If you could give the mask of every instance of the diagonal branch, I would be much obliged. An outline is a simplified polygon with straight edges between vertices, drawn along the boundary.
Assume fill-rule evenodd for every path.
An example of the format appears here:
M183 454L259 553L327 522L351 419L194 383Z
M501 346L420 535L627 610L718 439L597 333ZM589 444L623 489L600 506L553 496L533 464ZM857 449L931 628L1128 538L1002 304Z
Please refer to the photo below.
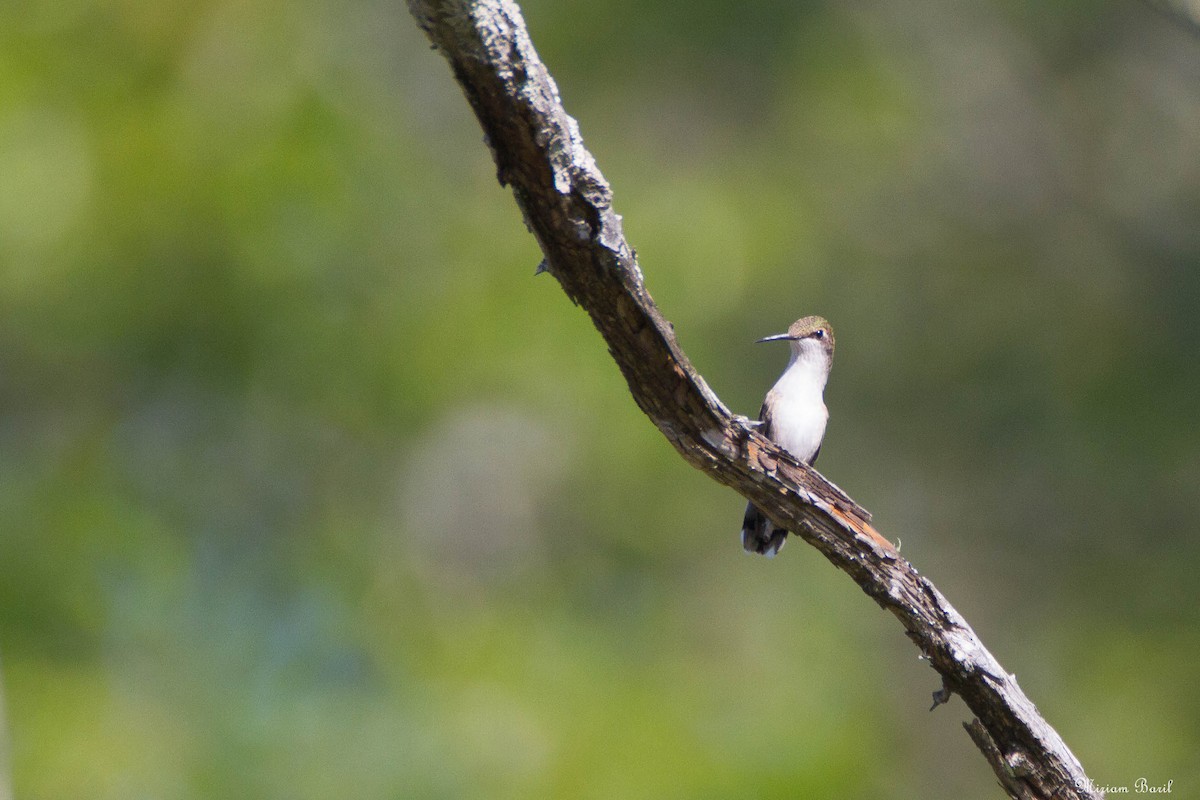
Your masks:
M935 695L935 705L957 692L978 718L966 727L1012 798L1097 799L1101 797L1068 747L948 601L870 525L870 515L833 484L757 433L742 418L732 415L695 371L644 286L642 274L611 202L611 190L583 144L576 122L563 110L553 78L537 56L516 3L506 0L409 0L410 11L435 47L444 54L485 132L503 185L509 185L546 258L544 264L572 300L587 311L625 377L635 401L689 463L750 499L776 522L799 535L857 583L874 600L897 617L912 640L942 677L943 689Z

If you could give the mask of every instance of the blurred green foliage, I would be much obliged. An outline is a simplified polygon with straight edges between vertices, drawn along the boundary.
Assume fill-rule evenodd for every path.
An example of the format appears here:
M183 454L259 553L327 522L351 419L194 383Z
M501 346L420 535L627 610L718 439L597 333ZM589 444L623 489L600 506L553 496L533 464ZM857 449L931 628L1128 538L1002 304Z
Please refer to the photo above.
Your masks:
M427 47L400 4L34 1L0 6L0 641L12 786L19 797L507 798L996 797L1000 790L959 727L962 704L925 712L936 681L896 625L813 552L795 543L772 563L743 556L736 537L742 501L685 465L634 406L599 337L549 277L531 277L539 258L444 62ZM1166 783L1187 796L1200 788L1200 612L1195 583L1200 523L1200 44L1139 3L646 3L531 0L524 9L534 38L609 180L652 290L697 366L732 408L753 414L785 355L751 343L809 312L829 316L839 333L822 470L873 511L880 528L951 597L1102 784Z

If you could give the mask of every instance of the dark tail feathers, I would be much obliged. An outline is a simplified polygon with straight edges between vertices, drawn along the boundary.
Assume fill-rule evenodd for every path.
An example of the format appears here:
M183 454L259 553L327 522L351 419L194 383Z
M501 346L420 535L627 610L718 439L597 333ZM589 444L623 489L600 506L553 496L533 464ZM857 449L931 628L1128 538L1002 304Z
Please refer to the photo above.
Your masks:
M746 510L741 533L743 547L748 552L752 552L764 555L769 558L774 556L784 544L789 531L777 527L756 507L752 504L748 504Z

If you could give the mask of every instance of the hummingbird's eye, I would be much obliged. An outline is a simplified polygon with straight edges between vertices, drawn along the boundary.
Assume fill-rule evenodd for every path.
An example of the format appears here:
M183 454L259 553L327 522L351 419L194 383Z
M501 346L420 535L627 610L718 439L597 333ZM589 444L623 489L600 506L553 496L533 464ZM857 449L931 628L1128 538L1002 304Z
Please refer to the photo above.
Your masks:
M820 339L824 338L825 334L824 329L817 329L813 334L815 338Z

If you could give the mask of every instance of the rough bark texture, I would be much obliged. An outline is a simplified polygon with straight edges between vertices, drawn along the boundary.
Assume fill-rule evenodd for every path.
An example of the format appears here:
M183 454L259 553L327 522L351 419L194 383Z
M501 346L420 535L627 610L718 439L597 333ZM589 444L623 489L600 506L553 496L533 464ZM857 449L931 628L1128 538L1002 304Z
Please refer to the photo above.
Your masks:
M742 418L733 416L695 371L644 286L643 277L611 201L611 191L582 142L576 122L564 112L555 83L534 50L517 5L507 0L408 0L418 25L447 60L482 126L497 165L499 182L510 187L546 258L542 265L557 279L569 297L588 312L625 377L635 401L688 462L755 503L777 523L796 533L852 578L878 604L895 615L944 682L934 705L956 692L978 718L966 727L1012 798L1101 798L1067 746L947 600L870 525L870 515L830 482L758 434Z

